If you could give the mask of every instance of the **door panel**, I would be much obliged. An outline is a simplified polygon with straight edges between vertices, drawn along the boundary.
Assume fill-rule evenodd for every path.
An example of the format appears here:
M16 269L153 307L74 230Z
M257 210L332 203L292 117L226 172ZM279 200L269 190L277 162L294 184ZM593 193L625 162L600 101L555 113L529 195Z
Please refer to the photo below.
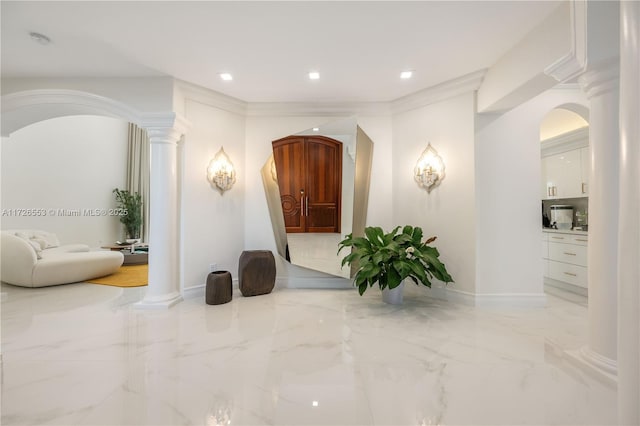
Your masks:
M299 137L297 138L290 138L273 143L273 152L276 168L285 224L287 232L304 232L305 226L305 218L302 209L301 195L300 191L304 188L305 184L304 149L304 138Z
M340 232L341 204L342 192L341 188L342 178L342 143L326 137L306 137L292 136L273 142L273 150L286 227L287 233L302 232Z
M327 138L315 138L309 137L306 142L307 158L307 200L308 206L307 223L307 232L340 232L340 216L339 209L341 198L341 158L342 148L341 143Z

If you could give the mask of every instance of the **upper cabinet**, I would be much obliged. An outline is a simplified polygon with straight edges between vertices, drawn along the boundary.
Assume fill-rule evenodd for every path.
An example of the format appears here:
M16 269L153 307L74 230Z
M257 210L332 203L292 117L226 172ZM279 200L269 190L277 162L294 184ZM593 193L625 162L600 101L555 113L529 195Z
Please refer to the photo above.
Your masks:
M541 194L542 199L576 198L588 196L589 155L588 138L588 128L582 128L543 142L541 164L542 169Z

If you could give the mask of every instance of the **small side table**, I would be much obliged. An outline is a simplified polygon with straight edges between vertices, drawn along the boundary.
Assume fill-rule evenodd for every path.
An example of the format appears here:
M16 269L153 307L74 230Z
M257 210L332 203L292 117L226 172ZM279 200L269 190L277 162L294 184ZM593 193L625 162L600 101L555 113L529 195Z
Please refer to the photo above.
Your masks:
M241 253L239 260L238 279L239 277L239 289L244 297L268 294L272 291L275 285L276 273L275 260L272 252L268 250L248 250Z
M212 305L224 304L230 302L232 299L232 278L230 272L226 271L214 271L207 276L205 300L207 304Z
M139 265L148 263L148 256L149 244L139 244L113 245L107 245L100 247L104 249L109 249L112 251L120 251L124 256L124 260L123 265Z

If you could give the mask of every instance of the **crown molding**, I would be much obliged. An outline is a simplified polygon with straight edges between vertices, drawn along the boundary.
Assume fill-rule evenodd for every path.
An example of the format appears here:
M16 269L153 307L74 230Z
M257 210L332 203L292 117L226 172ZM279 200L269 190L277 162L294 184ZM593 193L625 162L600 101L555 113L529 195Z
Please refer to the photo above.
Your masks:
M355 115L390 115L389 103L385 102L342 103L327 103L319 102L315 103L301 102L285 102L279 103L257 102L248 104L247 115L250 116L316 116L339 117Z
M569 4L570 10L570 28L571 44L570 51L556 61L545 68L544 73L560 82L564 82L576 77L585 71L587 64L587 4L586 0L571 0Z
M184 98L222 109L227 111L252 117L269 116L294 116L307 117L312 116L341 117L354 115L385 116L403 112L441 101L468 92L478 90L487 70L483 69L472 73L450 80L389 102L248 102L222 94L218 92L180 80L176 80L176 88Z
M541 156L544 157L576 149L587 147L589 146L589 127L587 126L547 139L541 142Z
M472 91L478 90L486 74L487 69L482 69L422 90L395 100L391 102L391 109L393 114L405 112L420 107L438 102Z
M609 92L616 91L619 86L619 78L620 72L619 57L615 57L599 63L595 65L590 66L590 70L580 76L578 80L580 85L587 95L588 99L591 99L596 96Z
M181 80L175 79L175 87L184 98L195 101L202 104L222 109L226 111L246 116L248 103L240 99L236 98Z
M99 95L82 91L63 89L37 89L12 93L2 96L1 109L3 114L16 110L37 105L64 105L81 109L97 111L109 116L126 118L127 120L139 123L142 115L139 111L121 102Z

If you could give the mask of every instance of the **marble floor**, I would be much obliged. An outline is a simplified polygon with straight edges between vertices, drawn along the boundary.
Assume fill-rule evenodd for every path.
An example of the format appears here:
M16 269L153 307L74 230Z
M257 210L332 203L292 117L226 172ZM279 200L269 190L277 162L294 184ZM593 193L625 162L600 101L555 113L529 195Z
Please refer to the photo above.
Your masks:
M131 306L144 291L88 284L77 284L39 289L28 289L2 285L2 425L532 425L615 424L617 391L583 373L562 357L562 348L575 349L586 343L587 313L585 305L550 293L545 309L480 309L428 298L422 288L407 286L403 306L384 305L375 291L360 297L355 290L307 290L277 289L269 295L245 298L236 293L231 303L209 307L201 297L187 300L166 311L140 311Z

